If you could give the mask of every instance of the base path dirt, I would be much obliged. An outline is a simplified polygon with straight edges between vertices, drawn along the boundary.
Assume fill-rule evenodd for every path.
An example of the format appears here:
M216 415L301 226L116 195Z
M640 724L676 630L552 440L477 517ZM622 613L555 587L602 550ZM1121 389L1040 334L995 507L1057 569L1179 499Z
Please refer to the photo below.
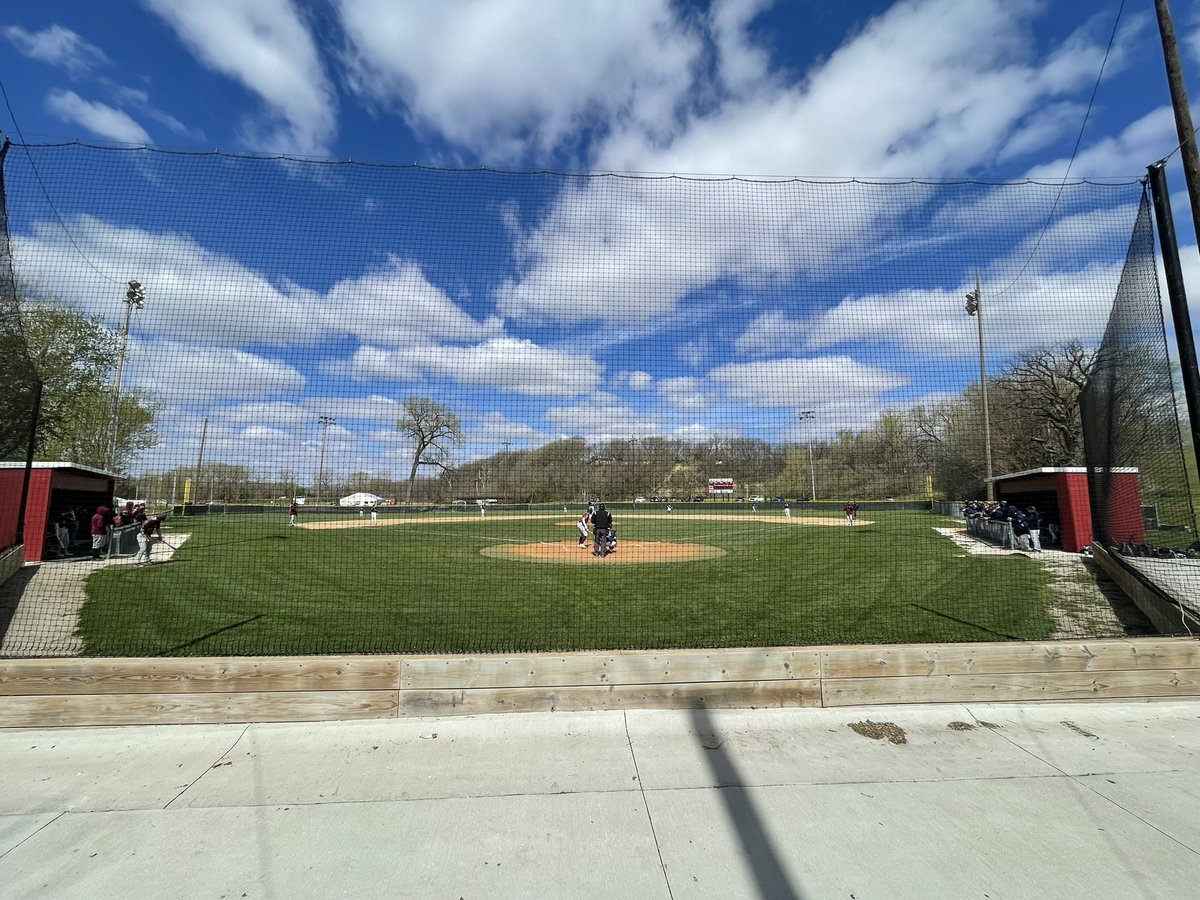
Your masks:
M470 516L407 516L380 518L377 522L358 518L300 523L298 527L311 530L346 529L425 524L484 523L497 521L540 520L560 518L562 513L521 514L501 513L484 517ZM695 521L751 522L788 525L846 526L845 518L806 516L785 517L781 514L738 515L687 513L669 513L653 514L621 513L614 517L619 524L628 520L670 520ZM858 519L854 527L872 525L873 521ZM577 520L555 523L573 526Z
M539 563L612 565L630 564L677 563L717 558L726 555L725 549L708 545L689 543L626 541L619 544L617 552L602 558L593 555L590 544L581 548L575 541L505 544L489 546L479 551L485 556Z

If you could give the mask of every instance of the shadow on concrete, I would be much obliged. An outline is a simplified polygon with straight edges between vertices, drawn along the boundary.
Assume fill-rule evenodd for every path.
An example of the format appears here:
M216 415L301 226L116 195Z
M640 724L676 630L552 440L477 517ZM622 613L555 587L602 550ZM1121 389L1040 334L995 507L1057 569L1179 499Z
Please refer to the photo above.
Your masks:
M1092 559L1084 559L1083 564L1090 574L1094 577L1098 588L1111 608L1118 621L1122 626L1127 636L1154 636L1160 633L1151 621L1136 605L1116 582L1111 579L1105 569Z
M40 566L34 565L27 565L18 570L0 586L0 645L2 645L27 587L33 579Z
M791 883L769 836L741 775L733 761L723 749L724 742L714 725L706 708L691 709L691 717L722 802L743 848L746 861L757 883L759 896L768 900L799 900L803 896Z

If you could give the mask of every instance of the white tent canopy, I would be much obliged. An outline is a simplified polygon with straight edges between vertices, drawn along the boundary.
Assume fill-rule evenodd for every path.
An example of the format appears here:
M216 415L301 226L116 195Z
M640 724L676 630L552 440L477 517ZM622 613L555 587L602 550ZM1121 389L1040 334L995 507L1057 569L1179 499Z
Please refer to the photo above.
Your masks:
M365 506L375 504L381 504L384 499L372 493L366 492L357 492L339 499L339 505L343 507L350 507Z

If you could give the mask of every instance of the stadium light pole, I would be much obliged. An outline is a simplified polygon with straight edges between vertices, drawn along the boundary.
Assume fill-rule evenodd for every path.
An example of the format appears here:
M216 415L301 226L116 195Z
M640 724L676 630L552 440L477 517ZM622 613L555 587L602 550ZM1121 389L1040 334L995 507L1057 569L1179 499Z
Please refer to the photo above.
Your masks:
M816 492L815 469L813 463L813 459L811 441L807 429L805 432L805 441L810 469L810 477L811 485L810 502L817 500ZM802 427L805 423L814 419L816 414L814 410L805 410L797 412L797 415L800 420Z
M966 312L971 316L976 318L978 329L978 345L984 425L985 451L985 480L987 501L992 502L995 498L994 493L991 431L990 430L990 413L986 379L986 365L982 298L979 274L977 269L975 290L966 294Z
M139 309L143 308L145 299L145 290L137 280L130 280L128 285L124 300L126 307L114 382L109 441L106 467L110 471L114 471L119 424L119 409L122 379L127 350L127 344L132 312L135 307Z
M323 415L318 418L318 423L323 429L322 439L319 460L319 469L317 483L317 506L319 503L324 471L323 469L328 430L331 425L336 425L337 423L333 417Z

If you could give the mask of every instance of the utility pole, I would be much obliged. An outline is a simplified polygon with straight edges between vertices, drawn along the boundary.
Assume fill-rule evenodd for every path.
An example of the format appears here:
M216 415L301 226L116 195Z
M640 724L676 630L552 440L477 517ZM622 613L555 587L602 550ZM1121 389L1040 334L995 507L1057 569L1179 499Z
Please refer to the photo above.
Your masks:
M1193 449L1200 453L1200 376L1186 295L1179 263L1163 163L1159 162L1148 169L1163 255L1189 421ZM1155 5L1185 178L1194 227L1200 230L1200 157L1178 50L1176 36L1167 0L1155 0Z
M985 479L987 500L990 502L995 500L995 489L992 479L993 473L992 446L990 426L990 414L986 376L986 365L982 298L979 273L976 269L976 286L974 291L966 295L966 312L976 318L978 327L978 345L984 426L985 448L985 464L986 472Z
M511 501L511 477L512 473L511 460L509 454L512 444L512 440L504 440L501 445L505 448L504 471L504 476L503 487L506 503Z
M316 487L317 491L317 500L319 505L322 484L324 472L323 468L328 430L331 425L337 425L336 420L332 417L323 415L318 418L318 424L322 426L323 430L322 440L319 459L319 469L317 483Z
M807 431L805 433L807 454L810 470L811 491L810 496L810 502L816 501L816 485L811 442L811 437ZM810 421L814 418L816 414L814 410L805 410L797 413L802 425L806 422Z
M204 455L208 424L208 417L205 417L203 424L195 476L195 486L193 494L191 498L193 502L197 502L200 488ZM188 498L185 497L185 503Z
M1176 35L1167 0L1155 0L1155 5L1172 103L1180 146L1181 156L1193 220L1200 229L1200 155L1198 151L1188 97L1179 56Z
M132 312L135 307L141 310L145 300L145 292L143 287L138 281L129 281L125 297L126 308L116 369L111 413L110 436L107 458L107 469L113 472L116 462L116 451L118 436L120 399L123 370L126 358L128 337Z

